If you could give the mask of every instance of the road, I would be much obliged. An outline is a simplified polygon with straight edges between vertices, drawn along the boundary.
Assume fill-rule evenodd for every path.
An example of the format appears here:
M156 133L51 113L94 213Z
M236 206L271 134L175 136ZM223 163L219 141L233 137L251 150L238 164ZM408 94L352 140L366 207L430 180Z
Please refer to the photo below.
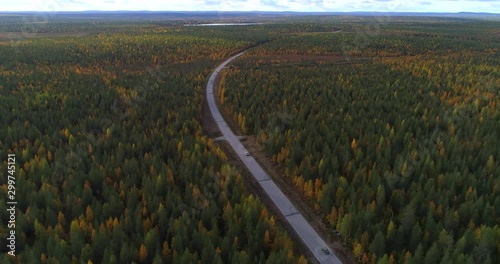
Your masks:
M209 108L213 117L224 137L238 156L274 203L307 247L313 254L320 263L325 263L340 264L341 262L317 232L311 226L288 198L283 193L269 176L256 161L251 155L247 156L248 152L224 120L217 106L213 92L213 86L216 78L220 71L228 64L237 57L241 56L245 52L242 52L230 58L216 68L210 77L206 89L207 100ZM327 248L330 254L325 254L322 250Z

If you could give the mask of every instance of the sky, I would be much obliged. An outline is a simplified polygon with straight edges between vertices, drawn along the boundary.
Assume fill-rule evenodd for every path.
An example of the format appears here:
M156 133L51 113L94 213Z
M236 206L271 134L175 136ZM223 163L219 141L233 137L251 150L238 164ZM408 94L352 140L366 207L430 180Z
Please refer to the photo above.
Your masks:
M276 11L327 12L369 11L390 12L479 12L500 13L500 0L13 0L0 0L0 11L38 11L45 12L97 10L139 10L162 11Z

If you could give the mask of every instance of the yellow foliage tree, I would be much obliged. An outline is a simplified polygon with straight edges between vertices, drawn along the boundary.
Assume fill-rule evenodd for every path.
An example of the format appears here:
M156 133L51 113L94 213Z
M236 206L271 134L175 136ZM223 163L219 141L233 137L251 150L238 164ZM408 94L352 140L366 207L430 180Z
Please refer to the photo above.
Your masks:
M389 264L395 264L396 262L393 254L391 254L389 258Z
M301 255L298 260L297 263L298 264L307 264L308 262L306 258L302 255Z
M361 258L361 257L363 253L363 248L361 244L357 242L354 243L353 252L356 257L357 258Z
M162 249L162 253L163 257L166 257L171 254L171 250L167 241L166 240L163 244Z
M370 260L367 254L365 253L364 252L361 259L361 263L365 264L370 263Z
M260 214L261 218L263 219L267 218L268 214L267 209L264 207L263 207Z
M304 179L300 176L296 176L294 180L294 182L296 186L299 190L303 190L304 188Z
M268 230L266 230L264 237L264 245L267 247L269 247L271 244L270 234Z
M314 183L314 196L317 202L318 201L319 203L321 196L322 184L323 184L321 180L318 178L317 177Z
M332 209L330 213L329 215L328 213L327 219L332 226L336 226L338 220L338 216L337 209L334 207L332 207Z
M274 228L275 224L275 220L273 216L271 216L268 222L271 229Z
M387 228L386 234L386 238L389 239L393 235L395 228L394 222L391 220L388 225Z
M494 159L492 155L490 155L488 160L486 164L486 167L488 175L492 175L495 168L495 163Z
M146 262L148 254L146 247L143 245L145 244L141 244L141 246L139 252L139 257L140 261L144 263L145 262Z
M64 214L60 211L59 210L58 217L58 223L62 224L60 225L64 225L66 224L66 220Z
M407 251L405 255L405 261L404 263L406 264L411 263L411 259L412 253L411 255L410 251Z
M313 185L312 180L310 180L306 182L304 186L304 192L307 198L312 198L313 196Z
M351 143L351 148L355 151L356 151L358 147L356 139L353 139Z

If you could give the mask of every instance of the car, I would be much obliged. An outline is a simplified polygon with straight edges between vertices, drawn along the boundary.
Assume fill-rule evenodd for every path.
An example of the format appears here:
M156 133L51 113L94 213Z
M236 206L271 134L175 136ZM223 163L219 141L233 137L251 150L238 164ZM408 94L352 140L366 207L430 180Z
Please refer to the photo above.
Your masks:
M212 91L209 91L209 94L212 94Z
M331 252L327 249L329 248L323 248L322 250L325 255L329 255L330 253Z
M250 156L250 153L248 152L243 153L246 155L244 156Z

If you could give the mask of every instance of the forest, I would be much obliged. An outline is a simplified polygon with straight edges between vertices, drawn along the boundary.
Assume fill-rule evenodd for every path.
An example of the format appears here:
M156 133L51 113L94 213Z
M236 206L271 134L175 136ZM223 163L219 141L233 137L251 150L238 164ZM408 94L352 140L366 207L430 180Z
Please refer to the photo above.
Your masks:
M48 23L32 25L18 17L0 17L0 112L0 143L2 175L7 171L7 156L15 153L17 204L16 233L16 257L7 256L3 247L0 263L307 263L298 246L260 200L248 191L237 168L229 163L226 154L203 132L200 123L206 81L211 70L225 58L241 50L267 40L269 34L249 31L243 34L233 27L212 29L189 28L162 21L124 21L118 20L95 22L91 19L50 18ZM3 242L8 234L7 185L2 176L0 201L0 232Z
M245 133L256 137L263 150L279 169L281 175L314 209L333 233L339 231L342 241L352 252L358 263L500 263L500 67L499 22L450 18L418 18L378 17L352 19L348 22L338 19L299 22L308 30L293 30L247 52L226 71L218 94L225 110Z
M319 16L260 18L263 24L241 27L187 27L183 24L210 22L222 18L204 16L187 21L152 17L129 19L61 16L45 17L25 16L0 16L0 149L1 155L0 236L3 241L8 234L7 183L8 154L16 155L17 238L16 257L0 254L1 263L309 263L298 241L294 241L266 204L249 190L241 171L215 141L207 135L201 125L206 81L216 65L242 50L249 49L224 71L218 95L223 108L244 133L254 137L284 178L314 211L333 234L340 232L340 240L358 263L500 263L500 121L499 22L456 18Z

